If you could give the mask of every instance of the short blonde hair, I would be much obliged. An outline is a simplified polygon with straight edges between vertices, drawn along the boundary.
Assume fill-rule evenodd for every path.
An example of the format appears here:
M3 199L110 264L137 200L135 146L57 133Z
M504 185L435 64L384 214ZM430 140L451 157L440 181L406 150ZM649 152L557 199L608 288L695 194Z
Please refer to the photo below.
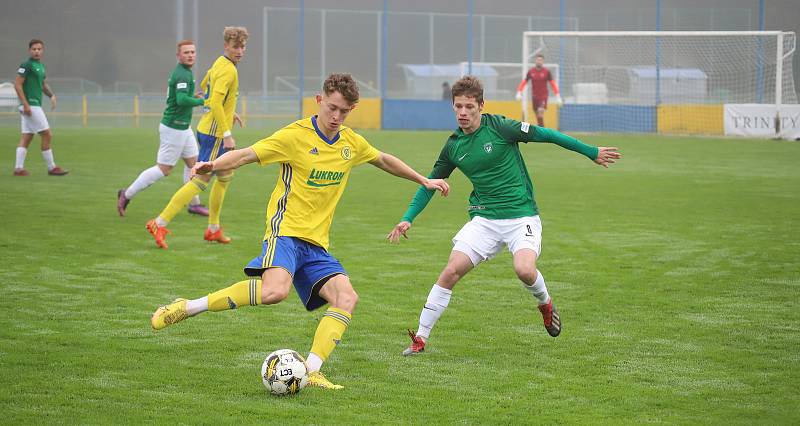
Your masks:
M230 46L244 46L249 38L249 33L245 27L225 27L223 34L224 42Z

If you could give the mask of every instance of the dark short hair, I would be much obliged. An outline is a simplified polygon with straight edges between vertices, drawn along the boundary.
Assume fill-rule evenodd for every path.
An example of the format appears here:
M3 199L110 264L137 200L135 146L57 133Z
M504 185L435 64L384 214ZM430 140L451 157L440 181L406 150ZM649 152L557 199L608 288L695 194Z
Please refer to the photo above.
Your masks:
M483 86L479 79L473 76L464 76L454 83L451 90L452 94L452 101L457 96L462 96L475 98L478 103L480 104L484 102L483 95Z
M540 57L544 59L544 55L541 53L537 53L536 55L535 53L535 58L536 58Z
M349 103L354 104L359 101L359 90L356 82L350 74L342 73L333 73L328 76L324 82L322 88L324 93L329 96L335 92L339 92Z
M42 40L38 39L31 39L29 43L29 49L33 47L32 46L36 44L40 44L43 46L44 46L44 42Z

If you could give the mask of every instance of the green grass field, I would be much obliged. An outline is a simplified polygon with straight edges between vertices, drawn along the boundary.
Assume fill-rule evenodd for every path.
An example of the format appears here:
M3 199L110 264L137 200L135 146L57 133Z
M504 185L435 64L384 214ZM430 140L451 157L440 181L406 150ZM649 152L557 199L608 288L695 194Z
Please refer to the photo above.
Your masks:
M123 219L115 211L115 193L154 161L158 142L156 129L55 129L56 162L73 172L63 178L47 177L36 142L28 157L29 178L11 177L18 129L3 128L0 164L1 221L0 246L0 410L5 424L203 423L334 424L551 424L640 423L791 424L800 423L800 168L800 144L788 142L647 136L583 136L587 143L619 146L626 157L609 171L554 145L532 144L522 148L533 178L544 226L542 256L539 263L565 325L560 338L548 337L532 299L514 276L508 252L479 267L458 285L424 355L408 359L400 356L429 290L448 256L452 237L466 220L465 207L470 185L458 171L453 175L451 197L434 199L399 246L383 240L403 212L416 187L368 165L355 169L333 223L331 251L348 270L361 299L350 328L324 369L330 379L347 387L338 393L308 388L295 397L271 397L260 384L259 369L267 352L290 347L306 355L321 312L307 313L294 294L281 305L202 315L157 333L150 330L149 317L156 307L177 297L197 297L242 279L242 266L260 251L266 201L274 185L277 167L248 166L238 171L227 197L222 221L235 242L226 246L204 244L205 219L181 213L171 225L170 250L158 250L144 227L181 184L177 173L137 195ZM427 174L447 135L443 132L384 132L363 132L372 143ZM268 132L246 129L237 134L242 147Z

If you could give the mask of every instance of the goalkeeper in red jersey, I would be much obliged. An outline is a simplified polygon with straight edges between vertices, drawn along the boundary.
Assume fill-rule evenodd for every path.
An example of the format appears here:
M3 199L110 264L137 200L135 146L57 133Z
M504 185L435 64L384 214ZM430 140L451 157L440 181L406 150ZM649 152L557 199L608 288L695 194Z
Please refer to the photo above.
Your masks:
M523 91L527 82L530 81L532 86L532 107L535 112L538 126L544 127L544 113L547 108L549 94L547 85L548 81L554 95L556 104L561 105L562 101L557 83L553 78L551 73L548 69L544 67L544 56L541 54L535 54L535 66L529 69L525 77L520 83L517 89L516 100L521 100Z

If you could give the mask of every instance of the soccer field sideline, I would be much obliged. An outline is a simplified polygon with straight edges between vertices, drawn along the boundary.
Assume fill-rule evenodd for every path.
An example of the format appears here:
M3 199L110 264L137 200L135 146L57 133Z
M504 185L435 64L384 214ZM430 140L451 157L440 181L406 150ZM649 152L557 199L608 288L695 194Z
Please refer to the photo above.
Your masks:
M544 224L541 268L564 320L564 334L556 339L548 337L530 298L510 271L507 253L475 269L459 286L424 355L407 360L398 354L407 345L404 329L416 327L418 311L449 252L450 239L464 221L469 184L458 171L450 181L454 191L448 199L435 198L398 247L382 240L399 218L416 188L367 165L355 169L332 225L332 251L346 267L361 298L351 327L326 367L326 374L347 387L337 394L309 388L296 397L278 398L267 395L257 374L265 354L285 346L306 354L319 313L306 313L293 295L282 305L211 314L154 334L147 320L155 306L177 296L197 296L241 279L241 267L257 253L264 228L264 208L278 169L252 166L238 171L227 197L222 221L235 241L229 246L209 246L201 241L205 221L182 213L174 222L169 251L157 250L143 227L179 185L179 172L139 194L123 220L114 211L114 194L156 158L156 129L53 129L56 161L72 172L64 178L47 177L36 140L28 157L30 177L11 177L16 128L0 128L7 155L0 181L6 201L2 216L7 231L0 238L3 256L0 349L2 368L0 407L11 423L169 422L290 422L300 424L339 423L602 423L797 423L800 403L798 357L800 317L796 298L800 275L797 217L800 212L800 172L796 166L800 145L788 142L639 135L581 135L586 143L619 146L626 157L607 171L557 146L530 144L521 148L531 173ZM379 149L396 154L422 173L428 173L448 132L362 132ZM246 146L269 132L248 128L236 134L239 146Z

